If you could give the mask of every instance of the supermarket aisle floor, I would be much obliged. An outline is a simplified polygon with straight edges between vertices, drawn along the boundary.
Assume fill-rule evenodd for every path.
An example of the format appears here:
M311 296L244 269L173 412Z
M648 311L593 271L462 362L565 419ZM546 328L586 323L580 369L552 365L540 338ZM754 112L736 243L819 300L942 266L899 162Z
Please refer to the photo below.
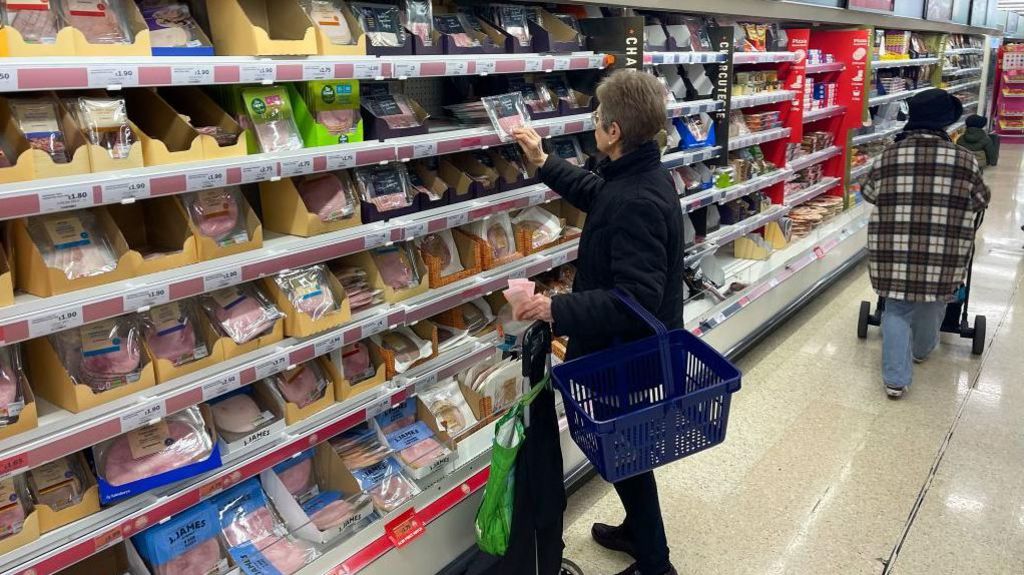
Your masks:
M995 196L980 237L971 312L988 315L989 348L981 359L970 355L970 341L949 338L926 363L915 367L914 386L901 401L886 400L879 377L880 335L874 328L865 342L855 338L858 302L872 297L865 264L842 279L740 361L745 387L734 399L726 444L657 471L660 492L674 563L681 574L900 574L1024 574L1024 426L1024 388L1020 358L1024 348L1024 296L1017 291L1024 276L1024 195L1024 148L1004 146L1000 166L986 174ZM628 557L600 549L588 536L592 521L619 522L623 513L613 489L598 478L586 484L571 500L566 519L566 556L578 561L589 575L612 574L628 565Z

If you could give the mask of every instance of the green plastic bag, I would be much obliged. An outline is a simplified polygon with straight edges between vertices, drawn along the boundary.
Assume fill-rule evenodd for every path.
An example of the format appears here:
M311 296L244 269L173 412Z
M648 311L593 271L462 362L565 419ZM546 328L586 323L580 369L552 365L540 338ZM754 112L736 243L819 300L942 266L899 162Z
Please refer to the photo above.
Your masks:
M492 446L490 473L485 487L483 499L475 520L476 539L480 550L495 556L504 556L507 549L511 530L514 498L514 470L518 452L525 438L524 410L550 381L546 379L534 387L514 404L505 415L500 418L495 427L495 435Z

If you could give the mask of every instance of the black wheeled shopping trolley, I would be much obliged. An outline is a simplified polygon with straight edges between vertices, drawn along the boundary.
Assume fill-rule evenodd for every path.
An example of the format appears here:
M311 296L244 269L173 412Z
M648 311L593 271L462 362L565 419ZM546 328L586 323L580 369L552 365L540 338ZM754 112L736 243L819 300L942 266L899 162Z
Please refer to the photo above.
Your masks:
M940 330L944 332L958 335L962 338L972 340L972 353L979 356L984 352L986 333L986 317L982 315L975 315L973 325L969 320L968 308L972 279L972 272L975 247L972 247L964 282L958 290L956 300L947 305L946 312ZM885 306L884 298L879 297L873 312L869 301L861 301L857 332L858 337L862 339L867 338L868 326L880 326ZM984 212L978 212L975 223L975 231L979 229L983 220Z

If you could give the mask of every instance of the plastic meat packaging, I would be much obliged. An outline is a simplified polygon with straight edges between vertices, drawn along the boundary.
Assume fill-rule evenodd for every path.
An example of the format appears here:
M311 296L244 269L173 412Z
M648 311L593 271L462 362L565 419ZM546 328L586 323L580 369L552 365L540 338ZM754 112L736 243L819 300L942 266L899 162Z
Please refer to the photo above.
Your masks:
M136 9L132 6L126 7L118 0L61 0L58 4L61 10L63 20L73 27L81 31L89 43L98 44L129 44L134 41L134 37L123 16L124 9Z
M277 152L303 149L304 143L296 124L287 91L282 87L266 87L264 88L250 88L242 91L242 97L250 120L257 137L262 152Z
M349 470L354 471L379 464L391 453L391 449L381 442L379 436L376 431L370 428L369 424L363 423L329 440L330 444Z
M535 206L526 209L519 213L511 222L517 227L527 230L530 235L531 249L536 249L554 242L558 240L562 232L562 225L558 218L553 214L542 208Z
M373 204L380 213L405 208L411 206L415 198L415 193L410 185L407 170L403 164L392 163L385 165L375 165L356 168L355 173L356 181L362 201Z
M317 215L321 222L326 223L339 221L351 218L355 214L356 200L351 181L347 172L329 172L310 176L305 176L298 180L296 186L301 199L309 212Z
M354 313L384 302L382 290L373 289L369 286L367 271L357 267L340 267L331 271L342 285L349 300L350 310Z
M422 280L416 265L416 260L409 242L404 242L389 246L377 248L370 252L385 284L395 290L407 289L418 286Z
M435 324L437 330L438 342L438 352L442 353L451 349L459 344L468 337L468 331L455 328L441 324Z
M221 535L235 563L240 566L244 575L291 575L317 557L317 552L312 546L291 536L283 523L271 507L258 481L254 478L243 482L216 496L211 500L217 509Z
M90 143L104 148L112 159L123 159L128 157L136 138L129 123L124 99L109 97L83 97L67 101L67 108L73 111L79 125L85 133Z
M0 541L22 531L26 517L32 512L33 508L25 482L25 475L19 475L0 480Z
M456 313L461 315L463 324L466 330L471 334L475 334L486 328L492 324L495 318L489 306L485 300L478 298L455 308Z
M212 47L212 44L191 14L189 7L186 3L163 0L143 0L140 5L141 12L149 30L151 43L155 47L172 47L183 48Z
M375 506L380 512L387 513L393 511L420 492L418 487L401 473L386 475L382 480L369 490Z
M152 308L143 315L146 342L153 357L170 361L175 367L205 358L210 353L198 322L198 310L193 300L184 300L177 302L172 302Z
M193 223L200 233L223 246L233 245L250 241L245 216L246 201L238 187L229 187L205 190L183 195L182 201Z
M20 353L20 347L16 345L11 345L0 348L0 428L16 423L25 405L25 396L24 391L27 380L23 370L23 366Z
M61 458L31 469L27 474L28 484L35 505L44 505L53 511L60 511L78 504L82 501L85 475L76 455Z
M345 378L350 384L354 385L371 378L376 375L376 368L374 365L367 346L364 342L357 342L344 347L341 352L343 374Z
M451 455L451 451L435 437L432 429L424 421L415 421L413 424L387 434L387 440L390 447L397 453L397 457L405 466L413 471L415 477L421 477L423 473L435 471L431 467L440 460L447 458Z
M4 24L17 30L24 41L29 44L52 44L56 42L56 34L63 25L53 4L30 0L29 1L7 0L3 5Z
M498 25L508 34L517 39L520 46L527 47L532 46L532 36L530 32L527 19L528 18L527 11L531 9L525 6L513 5L497 5L492 8L495 13L495 19Z
M325 531L336 528L349 527L355 528L373 512L372 499L367 495L359 494L346 499L343 493L336 491L324 491L302 504L302 508L316 528L321 531Z
M436 15L433 17L434 25L438 32L449 37L452 43L456 46L462 48L472 48L481 46L480 41L468 32L472 29L466 20L465 15L458 14L448 14Z
M554 138L551 141L552 151L554 155L574 165L582 167L585 162L585 157L579 143L578 139L574 136L564 136L566 137Z
M198 407L193 406L169 416L153 424L147 425L103 442L93 448L98 473L106 482L115 487L159 475L207 459L211 454L214 445Z
M468 233L487 242L491 250L492 259L499 260L509 257L516 252L515 238L513 230L512 222L507 212L501 212L469 224L465 229Z
M324 397L326 389L330 383L327 375L318 361L312 360L285 371L271 376L270 380L273 384L273 389L286 401L296 405L302 409Z
M314 470L314 450L307 450L276 465L273 470L288 492L300 503L318 494L319 489Z
M220 531L217 510L209 501L203 501L146 530L133 538L134 545L154 575L214 575L227 572L228 560L218 541Z
M422 339L408 327L403 326L396 329L373 336L373 340L377 345L394 353L395 359L395 370L399 373L403 373L419 360L430 356L432 352L432 343Z
M431 0L406 0L405 5L404 19L406 28L413 34L419 38L423 46L430 47L433 45L432 4Z
M367 37L368 43L374 47L386 47L397 48L405 46L407 40L405 30L401 23L401 15L397 6L383 4L361 3L353 3L352 7L363 30Z
M317 26L321 32L325 36L335 45L351 45L355 43L355 38L344 15L342 0L302 0L300 4L309 17Z
M447 229L428 234L416 240L418 246L422 253L438 260L440 264L442 276L449 276L460 272L464 270L451 230Z
M93 212L85 210L31 217L28 221L28 232L47 267L61 270L69 280L99 275L116 270L118 260L110 240Z
M41 150L49 155L54 163L63 164L69 161L64 134L61 126L57 101L53 98L41 97L34 98L11 98L9 102L13 118L33 149Z
M220 330L237 344L243 344L272 329L276 321L281 318L282 314L257 287L251 284L243 284L222 289L200 296L200 302L210 318Z
M214 422L220 436L229 443L242 439L259 430L273 423L279 419L275 414L262 408L255 400L251 386L246 386L227 395L215 399L207 403L210 407Z
M470 429L476 424L477 420L456 381L450 378L418 393L420 400L424 403L434 416L439 427L447 432L451 437L455 437Z
M377 428L385 435L387 435L410 426L416 422L417 403L415 398L406 398L402 403L383 412L375 416L373 421Z
M374 116L384 121L388 127L394 130L419 127L423 125L412 105L412 100L403 94L382 94L384 95L368 96L363 98L362 103Z
M342 308L340 302L343 296L334 293L328 281L328 271L324 265L315 265L307 268L280 273L274 277L275 283L288 298L295 310L305 314L315 321Z
M133 316L123 316L97 322L51 335L51 340L67 372L76 383L86 385L98 393L138 381L145 362L141 347L141 335L139 327Z
M494 128L503 142L513 141L512 131L516 128L524 126L530 127L529 112L522 95L519 91L500 95L484 97L481 100Z

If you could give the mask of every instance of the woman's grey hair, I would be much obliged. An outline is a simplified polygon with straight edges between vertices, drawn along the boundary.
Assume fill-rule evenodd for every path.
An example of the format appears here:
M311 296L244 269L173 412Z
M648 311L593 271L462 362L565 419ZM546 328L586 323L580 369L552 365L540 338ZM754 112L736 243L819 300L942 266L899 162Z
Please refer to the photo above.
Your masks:
M624 152L632 151L644 143L655 138L659 131L664 129L667 119L665 89L653 75L629 69L622 69L614 72L602 80L595 91L600 107L599 120L605 130L613 123L617 123L622 134L622 145Z

